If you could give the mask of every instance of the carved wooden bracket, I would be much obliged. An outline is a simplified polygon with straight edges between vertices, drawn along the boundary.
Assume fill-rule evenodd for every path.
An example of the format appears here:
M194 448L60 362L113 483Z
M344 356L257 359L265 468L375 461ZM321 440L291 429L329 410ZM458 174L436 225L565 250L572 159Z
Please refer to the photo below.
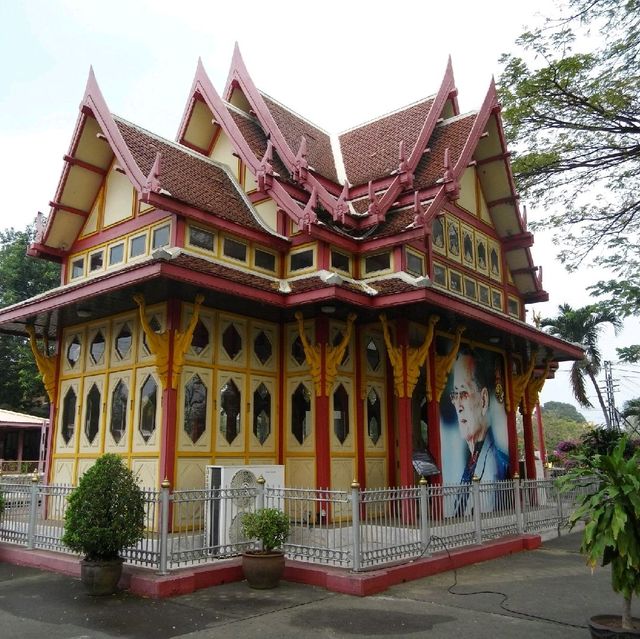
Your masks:
M526 370L521 375L516 375L506 376L511 379L511 383L513 402L513 410L517 409L524 395L526 387L529 382L534 371L536 359L535 350L532 354ZM507 412L511 410L510 398L507 392L506 401Z
M460 346L462 333L467 329L461 325L456 328L455 335L451 349L447 355L435 355L434 369L435 377L434 383L435 391L435 397L432 397L431 389L431 385L427 384L427 397L430 402L433 399L439 402L443 391L446 386L447 379L457 356Z
M43 339L44 343L44 352L38 350L37 339L33 325L27 325L26 330L30 338L29 342L38 369L42 377L44 386L51 403L55 403L56 389L56 355L48 355L48 340L45 334Z
M396 396L400 398L411 396L417 382L421 367L426 361L429 348L432 342L435 330L435 326L439 320L439 316L433 315L429 317L425 338L421 346L417 347L399 346L394 346L391 340L391 336L386 317L383 313L379 317L382 324L385 343L392 366L394 378L394 388Z
M526 388L523 415L531 415L539 400L539 395L543 387L550 369L551 361L547 360L545 363L545 368L541 375L537 377L532 377L529 381Z
M342 339L339 344L335 346L328 344L311 344L306 336L302 313L296 312L294 317L297 321L299 334L305 354L306 360L310 367L315 389L316 396L328 396L337 375L337 368L343 357L350 340L356 316L354 313L350 313L347 319L347 327ZM324 349L325 355L324 385L323 380L322 354Z
M198 294L195 299L193 314L185 332L173 331L173 355L171 380L169 380L170 357L171 351L171 331L165 331L157 334L150 325L146 317L146 305L142 295L137 294L132 297L138 306L141 325L145 334L150 352L154 355L156 368L163 388L168 389L176 389L178 381L184 362L184 357L191 343L194 331L198 321L200 308L204 299L203 295Z

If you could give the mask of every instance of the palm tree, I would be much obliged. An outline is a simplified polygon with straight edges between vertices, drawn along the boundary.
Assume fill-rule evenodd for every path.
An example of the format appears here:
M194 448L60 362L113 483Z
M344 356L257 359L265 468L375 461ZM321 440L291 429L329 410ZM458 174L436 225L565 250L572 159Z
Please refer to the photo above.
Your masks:
M619 316L597 304L590 305L575 309L566 303L558 307L558 317L542 319L541 326L547 328L547 332L566 341L578 344L584 349L585 355L584 359L573 363L571 370L571 384L574 396L579 404L584 407L593 407L592 403L588 400L586 389L586 376L590 379L595 390L604 415L606 425L610 428L609 417L603 396L597 382L596 377L600 372L602 363L601 354L597 344L603 324L610 324L616 333L622 326L622 321Z

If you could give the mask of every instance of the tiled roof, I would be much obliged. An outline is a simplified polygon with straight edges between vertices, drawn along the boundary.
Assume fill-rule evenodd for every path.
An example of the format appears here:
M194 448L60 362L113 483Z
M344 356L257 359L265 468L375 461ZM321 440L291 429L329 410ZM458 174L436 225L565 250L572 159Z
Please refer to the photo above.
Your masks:
M229 108L229 112L255 156L259 159L263 157L267 147L267 136L257 121L249 116L237 112L235 109ZM275 172L285 179L289 178L289 172L274 148L272 164Z
M192 206L248 228L261 231L266 230L257 221L249 207L224 169L206 158L200 158L193 152L174 143L154 135L132 124L114 116L118 128L141 171L148 176L159 150L162 154L160 178L161 187L169 192L173 198Z
M384 280L374 281L368 281L367 284L371 287L378 291L378 293L383 295L407 292L412 292L417 290L415 286L400 278L389 278Z
M304 134L307 144L307 159L310 167L318 173L334 182L338 182L333 156L330 137L328 134L264 94L261 94L267 106L277 125L294 154L298 151L301 139Z
M459 158L477 115L473 113L462 117L458 117L444 122L436 127L429 141L428 146L432 151L423 155L415 172L413 189L420 189L428 187L434 184L436 180L442 177L444 172L444 154L446 147L450 148L450 162L453 167Z
M339 138L344 163L348 179L353 185L362 184L388 175L398 167L400 141L404 139L407 156L415 144L433 102L432 97L401 110L343 133Z

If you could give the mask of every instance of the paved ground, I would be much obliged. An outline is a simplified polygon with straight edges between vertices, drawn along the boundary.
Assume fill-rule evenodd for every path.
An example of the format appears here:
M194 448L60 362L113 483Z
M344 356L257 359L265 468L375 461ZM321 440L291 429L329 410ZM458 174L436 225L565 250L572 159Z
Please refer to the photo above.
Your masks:
M0 563L0 638L7 639L101 639L120 637L135 639L199 639L307 637L415 637L475 639L587 638L586 619L593 614L620 611L620 599L611 592L608 569L599 569L592 574L578 553L579 533L546 542L541 549L518 554L393 587L381 595L360 598L328 592L315 587L284 582L274 591L253 591L243 582L214 587L171 599L149 600L124 593L104 598L87 597L79 580L47 572Z

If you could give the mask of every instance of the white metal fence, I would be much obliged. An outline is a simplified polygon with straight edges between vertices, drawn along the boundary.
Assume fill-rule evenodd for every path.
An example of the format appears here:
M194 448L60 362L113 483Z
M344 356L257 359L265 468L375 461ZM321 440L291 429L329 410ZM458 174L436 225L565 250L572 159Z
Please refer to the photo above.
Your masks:
M255 547L257 543L243 537L240 523L244 514L263 507L278 507L288 515L292 530L285 545L286 557L360 571L409 560L440 550L464 546L519 533L560 529L587 488L577 484L571 492L560 493L554 480L509 481L449 486L428 486L425 481L416 487L361 489L357 486L348 491L278 488L260 485L252 488L171 491L167 485L158 491L145 489L145 535L143 540L122 553L128 563L153 569L163 574L182 567L211 563ZM23 478L2 478L0 485L6 508L0 518L0 541L36 549L70 553L62 542L64 515L71 486L42 484L36 476L26 484Z

